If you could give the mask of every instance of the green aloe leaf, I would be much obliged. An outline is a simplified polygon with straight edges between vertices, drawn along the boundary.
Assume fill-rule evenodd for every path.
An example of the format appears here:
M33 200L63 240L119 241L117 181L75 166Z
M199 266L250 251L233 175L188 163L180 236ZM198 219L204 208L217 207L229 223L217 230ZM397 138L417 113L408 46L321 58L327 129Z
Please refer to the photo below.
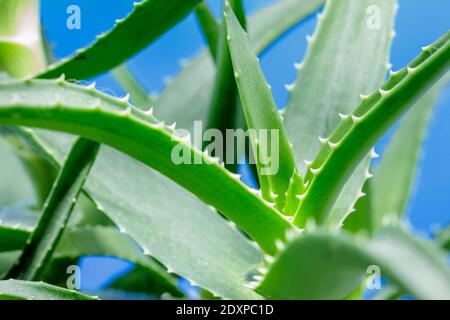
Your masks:
M155 102L155 98L147 94L145 90L141 85L134 77L130 72L125 65L121 65L113 70L112 73L116 79L125 91L129 93L131 99L135 105L143 109L149 108Z
M206 49L196 58L190 63L186 65L182 71L167 87L159 97L155 105L155 112L159 119L169 122L177 122L178 127L191 130L195 121L207 122L208 110L211 99L211 95L215 74L215 68L213 60ZM302 20L320 8L324 1L322 0L282 0L264 9L259 11L248 19L249 36L254 50L258 54L265 50L270 44L284 34ZM197 79L193 83L192 79ZM189 109L189 113L185 112Z
M39 216L34 212L25 204L20 203L5 207L0 208L0 251L6 251L17 250L18 248L22 248L28 238L30 233L36 224Z
M239 107L236 84L234 77L233 67L230 55L230 51L227 40L227 25L222 22L218 39L216 57L215 55L216 67L216 75L211 98L208 114L208 119L206 125L206 130L210 129L219 130L224 138L226 134L227 129L237 129L236 118L241 115ZM237 154L238 146L231 150L225 145L221 151L223 160L231 151L235 157L227 160L225 164L226 168L233 172L237 172L237 164L241 155ZM246 29L246 17L243 7L242 0L233 0L229 3L237 15L240 25ZM207 148L207 142L203 147Z
M125 100L113 98L91 88L72 85L59 79L55 81L49 80L28 80L24 82L14 82L0 85L0 122L13 125L23 125L63 131L75 134L110 145L155 169L186 188L208 204L213 206L237 224L255 240L265 252L276 253L275 239L283 238L286 230L292 228L290 224L257 194L217 163L216 159L192 147L189 139L180 136L174 128L159 122L150 114L133 107ZM148 141L152 141L152 147L148 148ZM181 153L183 158L179 159Z
M66 232L56 250L54 255L54 259L63 261L68 259L70 260L77 259L81 256L108 256L121 258L135 264L137 268L145 273L147 278L152 281L147 284L152 286L152 293L156 295L161 295L165 293L169 293L175 297L183 297L182 292L177 288L176 279L167 273L165 268L143 253L141 249L127 236L110 227L87 227L83 228L71 229Z
M450 270L448 266L446 253L432 242L425 242L415 238L403 229L398 227L385 227L380 230L369 244L369 251L380 266L382 275L391 280L401 291L411 295L419 299L450 299Z
M0 219L2 219L2 207L5 207L21 201L32 201L35 197L34 191L30 179L27 174L26 170L21 162L19 157L15 154L13 149L6 142L2 135L0 138L0 181L3 181L0 185Z
M343 115L343 119L338 127L322 147L315 159L311 162L305 179L309 187L301 202L295 218L295 223L300 226L304 225L306 221L312 218L321 223L328 217L329 213L342 189L354 170L380 138L414 103L447 72L450 65L450 31L441 38L431 45L423 48L423 52L410 64L402 70L392 74L390 78L380 89L368 96L363 98L359 106L351 114Z
M57 178L40 217L39 221L25 247L22 254L17 263L9 273L9 277L24 280L35 280L39 279L44 267L51 257L66 226L73 208L84 183L95 160L99 147L98 143L81 138L76 141L63 166Z
M338 125L340 120L339 114L347 114L359 103L361 93L371 92L383 83L387 69L397 0L355 0L343 1L329 0L326 5L323 13L318 16L318 25L315 35L308 38L309 48L304 62L294 65L299 71L298 77L294 83L285 87L291 92L285 115L286 130L293 146L297 167L301 176L306 176L308 164L316 155L326 140ZM370 175L368 171L371 158L367 156L350 178L340 195L326 223L335 226L340 226L342 222L353 209L357 199L362 196L361 191L365 182ZM301 199L304 195L305 188L299 188L297 197ZM296 200L295 204L284 210L295 210L301 200ZM291 216L294 212L285 212Z
M402 296L402 292L395 285L389 284L381 290L373 299L380 300L392 300L400 298ZM449 226L445 228L438 231L435 236L433 240L435 244L444 250L448 253L450 250L450 228Z
M412 192L414 179L417 169L423 142L436 100L442 88L448 82L448 76L444 78L419 100L403 120L392 138L378 167L374 179L366 182L364 191L367 195L359 200L355 207L356 211L344 221L344 228L355 233L361 231L372 233L385 222L391 223L398 220L405 214L406 208Z
M59 280L63 286L67 278L67 267L76 263L79 258L83 256L106 256L115 257L126 260L134 264L146 278L150 280L147 285L152 290L151 293L159 296L165 293L169 293L175 297L182 297L183 295L177 287L176 279L168 274L162 266L149 257L145 255L139 247L127 236L120 233L112 227L92 226L93 227L73 228L67 229L62 236L56 248L51 260L43 271L42 275L42 279L48 282L59 284L54 282ZM20 251L25 245L28 237L31 231L22 227L12 226L5 225L3 221L0 230L7 231L12 241L9 246L1 248L0 252L11 251L4 253L0 269L5 271L10 269L13 265L15 261L20 255ZM64 279L57 278L61 273Z
M46 200L57 174L56 170L50 165L24 141L17 136L12 127L2 127L1 129L4 140L10 145L9 148L15 150L15 156L20 159L20 161L25 169L27 174L27 179L32 181L30 185L34 187L34 196L28 198L29 204L36 208L41 208Z
M418 165L422 151L422 146L436 101L442 88L448 81L448 77L445 77L426 94L418 102L410 111L396 132L383 155L382 159L375 172L374 178L372 181L372 205L375 225L379 226L385 221L391 222L399 221L405 213L412 194Z
M0 229L0 252L11 251L15 250L25 243L29 236L29 232L18 227L8 226L3 225L3 222L1 222Z
M256 294L243 286L242 279L249 268L259 261L259 250L213 210L199 201L195 197L166 178L137 161L111 149L103 146L88 180L86 189L99 208L109 216L127 234L142 246L147 253L156 258L172 271L213 292L217 296L229 298L259 298ZM30 131L18 129L51 163L57 166L61 163L72 142L71 138L61 135L39 130ZM205 263L211 267L207 269L202 267ZM128 188L122 187L125 182ZM173 201L174 195L178 201ZM187 237L190 241L186 242Z
M395 286L389 285L387 285L381 289L380 290L375 296L373 299L374 300L396 300L400 298L401 296L401 294Z
M450 251L450 226L447 226L447 227L443 229L438 231L436 236L435 241L443 248L447 251Z
M220 26L205 1L203 1L195 8L195 13L203 32L207 41L211 56L215 57L217 52L217 48L220 30Z
M38 74L38 78L56 78L63 74L69 79L75 79L79 80L89 78L107 71L121 64L143 49L190 13L201 0L143 0L134 4L134 9L127 17L122 20L117 20L113 29L107 33L98 36L96 41L89 47L80 50L73 56L62 60L51 66L47 70L42 73ZM112 56L110 52L116 52Z
M307 1L299 0L281 0L259 11L249 19L249 23L248 28L250 41L254 49L258 53L260 53L266 49L276 40L304 19L318 10L325 2L325 0L311 0Z
M18 280L5 280L0 282L0 300L8 300L12 299L25 300L95 300L98 298L94 297L88 296L78 292L46 284L42 282L33 282Z
M358 287L366 274L377 267L381 274L409 294L420 299L448 299L450 295L450 271L446 263L444 254L430 243L425 243L416 239L399 227L385 227L369 242L346 233L339 233L320 230L305 233L297 236L286 244L286 248L272 261L259 269L264 275L254 276L258 282L251 284L257 287L256 291L269 298L278 299L342 299Z
M230 6L226 3L224 15L228 32L227 38L233 63L234 73L248 128L256 131L256 135L249 135L254 150L260 183L264 198L270 201L283 204L284 200L284 195L288 188L290 179L295 170L295 166L291 148L288 141L281 118L270 89L260 68L259 62L250 45L246 34L240 25ZM260 133L264 129L268 137L264 140ZM268 163L266 157L270 157L272 162Z
M39 16L39 1L35 0L20 0L12 1L2 0L0 3L1 18L0 23L0 71L5 71L12 76L19 77L25 76L30 72L37 72L43 68L46 62L43 48L40 39L41 33Z
M237 231L231 224L220 217L216 211L200 202L197 198L173 182L142 164L110 148L103 146L87 183L86 189L101 209L119 225L122 231L129 235L144 248L146 253L156 258L170 270L211 291L217 296L229 298L258 298L255 294L242 285L242 279L249 268L260 261L259 250ZM60 163L67 149L60 147L67 144L67 139L63 140L60 135L40 132L34 138L34 143L45 151L49 158ZM205 270L204 264L211 266ZM128 189L122 188L125 182ZM172 201L175 196L177 201Z

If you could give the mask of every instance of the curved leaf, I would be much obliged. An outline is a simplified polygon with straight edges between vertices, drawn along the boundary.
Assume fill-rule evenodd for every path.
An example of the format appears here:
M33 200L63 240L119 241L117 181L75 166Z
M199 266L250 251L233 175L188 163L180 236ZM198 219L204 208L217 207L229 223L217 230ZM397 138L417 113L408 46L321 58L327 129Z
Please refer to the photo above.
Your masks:
M35 0L18 0L16 1L0 1L0 71L7 71L11 76L20 77L24 76L32 72L37 72L45 66L46 61L43 48L41 44L41 32L39 8L39 1Z
M147 253L156 258L172 271L221 297L240 299L255 299L259 296L244 286L242 280L249 268L259 262L260 256L259 250L231 224L219 216L216 211L205 205L190 193L162 175L150 169L145 165L103 145L95 165L86 184L88 195L94 200L98 207L120 226L121 230L132 237ZM22 131L23 135L47 157L55 165L61 163L71 144L71 139L63 135L35 129L33 132Z
M8 145L2 135L0 135L0 181L3 181L0 185L0 221L2 218L2 207L5 207L21 201L32 201L35 196L32 186L32 183L27 175L27 173L19 158L12 148ZM2 132L1 127L0 132Z
M415 105L401 124L389 144L375 172L371 190L372 201L373 217L376 226L380 225L385 221L399 221L405 213L413 191L417 168L422 149L422 146L437 98L442 88L448 82L448 77L436 85L425 95Z
M163 267L147 256L143 254L142 250L129 238L110 227L87 227L83 228L71 229L66 232L56 250L54 256L55 260L77 259L81 256L106 256L117 257L128 261L134 264L148 276L147 279L152 280L146 285L153 286L153 294L161 295L165 293L169 293L175 297L183 297L182 292L177 288L176 279L168 274Z
M209 108L208 109L208 116L205 131L211 129L215 129L220 131L223 137L227 137L226 133L228 129L236 129L237 125L237 117L241 115L239 107L236 84L234 77L233 67L230 55L230 51L227 39L227 25L222 20L217 46L217 51L215 56L216 68L216 74ZM239 148L235 146L233 150L228 150L227 144L224 144L221 151L223 160L231 151L234 156L230 159L224 160L226 169L236 173L241 154L237 154ZM231 0L231 6L238 16L239 23L244 29L246 26L246 18L243 6L242 0ZM207 143L204 143L203 148L207 148Z
M25 203L20 205L14 205L7 207L0 208L0 251L8 251L15 250L22 248L29 236L29 234L33 229L39 217L36 213L31 211Z
M281 0L259 11L249 19L249 24L248 28L250 41L254 49L257 53L261 53L271 45L276 40L282 35L288 31L301 21L315 12L325 3L325 0L310 0L306 1L302 0Z
M95 300L98 298L85 295L72 290L65 289L40 282L32 282L17 280L5 280L0 282L0 300L8 299L7 300L13 299L24 300Z
M445 255L430 243L424 243L416 239L400 228L396 227L385 227L371 241L367 242L345 233L331 233L323 231L308 232L299 236L287 243L286 247L264 271L265 275L261 276L261 283L256 283L257 291L267 297L277 299L340 299L345 297L357 287L364 278L365 274L376 267L381 271L381 275L386 277L405 292L421 299L448 299L450 295L450 271L446 263Z
M309 186L296 213L295 223L302 227L308 219L314 219L320 223L326 219L340 192L354 170L382 135L431 87L447 72L450 65L450 31L448 33L431 45L423 49L422 53L409 66L393 74L387 82L377 91L367 97L363 97L361 104L352 114L344 116L342 122L322 147L315 160L311 162L305 179Z
M443 248L448 251L450 251L450 226L447 226L447 227L441 230L437 233L435 241Z
M35 280L39 279L42 272L53 253L65 228L82 187L95 160L99 147L98 143L81 138L76 141L64 164L57 178L39 219L39 221L25 247L19 260L9 273L9 277L24 280Z
M211 56L215 56L217 52L217 48L219 35L220 26L219 24L210 10L206 2L203 1L196 7L195 12L196 16L207 41Z
M177 122L178 127L191 130L195 121L202 121L207 123L208 109L211 98L212 87L214 83L215 70L213 61L206 50L185 67L182 71L168 86L159 97L155 105L155 110L156 114L159 118L168 122ZM282 0L258 12L248 19L248 27L253 49L258 55L263 51L274 41L306 17L320 8L324 1L322 0ZM197 79L193 83L192 79ZM185 112L189 109L189 113Z
M66 271L68 266L74 264L82 256L106 256L115 257L126 260L136 265L142 273L145 273L147 279L151 280L147 285L154 289L153 294L157 295L161 295L167 292L176 297L182 297L183 295L177 287L176 279L169 275L167 273L163 267L147 256L143 254L142 250L129 238L111 227L94 226L96 227L73 228L67 229L56 248L51 261L46 266L42 274L42 278L47 282L55 283L55 267L67 277ZM0 270L9 270L20 255L20 251L26 243L30 231L22 228L9 227L2 225L0 228L9 231L9 233L16 241L8 248L2 253L3 257L0 264ZM0 277L3 273L4 272L0 272Z
M113 70L112 73L121 86L123 87L125 91L129 93L131 99L135 105L143 109L150 107L154 102L154 98L148 95L144 89L137 81L129 71L125 65L121 65Z
M64 73L68 79L75 79L79 80L89 78L107 71L121 64L143 49L152 42L190 13L201 0L143 0L134 4L134 9L127 17L122 20L117 20L113 29L108 33L98 36L96 41L90 47L79 50L74 56L64 59L51 66L45 71L36 77L49 79L58 77ZM110 52L116 52L112 56Z
M230 173L216 163L215 159L194 148L172 128L160 123L151 115L130 106L127 102L110 97L90 88L85 88L59 81L37 80L24 81L0 85L0 122L7 124L22 125L58 130L76 134L112 146L161 172L192 192L208 204L213 206L237 224L268 252L272 253L276 252L275 239L283 238L286 230L292 226L279 214ZM179 159L181 152L184 159ZM150 140L152 148L148 145Z
M347 114L359 103L360 94L370 92L376 89L383 83L387 69L397 0L351 0L345 1L331 0L326 3L324 12L318 16L318 26L314 36L308 37L309 47L304 63L296 65L299 73L295 82L285 87L291 91L285 115L286 130L292 143L297 167L301 176L305 176L308 168L307 164L316 156L321 146L339 124L339 113ZM368 171L371 159L368 155L355 171L340 194L326 223L335 226L340 226L345 217L351 212L356 201L361 195L361 190L368 176ZM305 190L303 187L296 195L301 199ZM381 19L378 27L373 19ZM291 204L296 209L301 200L297 200L295 206ZM292 215L293 211L286 213Z

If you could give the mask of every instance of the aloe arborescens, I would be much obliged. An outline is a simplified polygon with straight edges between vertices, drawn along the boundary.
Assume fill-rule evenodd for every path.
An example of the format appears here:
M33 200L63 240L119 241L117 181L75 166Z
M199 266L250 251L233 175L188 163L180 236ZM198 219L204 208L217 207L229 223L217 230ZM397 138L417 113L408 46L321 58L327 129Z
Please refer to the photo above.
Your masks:
M0 220L0 276L8 280L0 280L0 298L44 299L51 298L89 299L94 298L65 288L66 268L82 256L96 255L115 256L133 262L138 268L114 282L110 287L123 291L184 297L175 280L181 276L202 289L206 296L236 299L327 299L360 298L367 269L374 266L389 280L393 298L405 293L421 299L450 298L450 272L445 260L446 232L441 232L435 241L426 242L414 237L401 222L412 184L420 146L431 109L450 65L450 33L445 34L423 50L417 58L383 82L389 65L389 51L397 5L396 0L336 0L320 1L282 0L246 18L241 0L223 1L223 19L217 21L201 0L177 1L143 0L109 32L99 36L92 45L59 62L46 66L39 26L33 25L39 45L28 43L16 35L24 7L38 17L37 1L0 2L6 9L8 26L0 24L0 66L5 73L0 79L0 130L18 162L21 148L43 159L59 172L43 206L11 206L1 203ZM122 64L194 10L209 45L159 96L148 96ZM294 64L300 76L287 88L291 93L287 108L280 112L259 64L258 55L283 33L324 5L315 34L308 38L309 48L304 63ZM250 134L251 150L234 158L254 155L260 191L243 184L235 168L191 140L194 121L207 121L207 128L222 132L235 129L276 130L278 138L265 141ZM130 95L121 99L96 90L95 84L84 86L76 82L111 70ZM371 173L375 144L407 112L406 118L398 130L379 167ZM406 185L404 191L387 195L382 184L397 165L405 169L399 180ZM277 171L266 175L263 155L277 149ZM179 147L198 162L174 163L173 151ZM378 28L370 28L367 15L375 5L383 22ZM415 141L411 133L416 127L422 128ZM403 154L400 164L393 161L397 153ZM22 61L11 59L15 51ZM29 180L38 177L29 173Z

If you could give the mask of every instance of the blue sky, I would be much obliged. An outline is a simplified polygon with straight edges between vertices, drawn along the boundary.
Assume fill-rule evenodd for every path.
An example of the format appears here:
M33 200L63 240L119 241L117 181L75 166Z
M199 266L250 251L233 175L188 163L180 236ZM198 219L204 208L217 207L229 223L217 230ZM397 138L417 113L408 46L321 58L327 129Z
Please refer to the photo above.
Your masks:
M440 98L426 141L420 167L420 173L415 194L408 210L408 216L415 229L424 234L430 234L435 225L444 225L450 222L450 171L448 167L450 160L450 107L450 86L447 86ZM56 57L61 58L70 54L78 48L85 46L94 40L96 35L110 29L116 19L125 17L131 9L133 0L112 1L108 0L42 0L42 17L48 38L53 46ZM193 58L205 45L204 41L194 17L190 16L158 41L129 61L127 65L150 92L160 92L164 87L164 80L176 76L180 69L180 60ZM391 61L395 70L406 64L420 52L421 47L432 42L449 29L450 1L436 0L399 0L400 8L396 22L397 36L393 43ZM293 81L297 75L292 64L301 60L306 50L305 36L313 32L316 21L315 17L311 17L287 34L262 55L261 64L268 81L272 86L275 98L279 106L283 106L287 100L287 93L283 86ZM82 30L67 30L66 25L66 8L72 4L80 5L82 16ZM123 95L122 91L110 75L104 75L96 79L100 88L117 95ZM244 0L248 13L253 12L259 8L274 2L273 0ZM103 271L109 268L111 272L130 267L122 262L111 260L101 262ZM98 273L92 273L92 279L84 279L94 287L106 279L107 272L103 272L106 278L99 277ZM83 265L86 270L97 270L100 266L98 261L86 260ZM209 2L219 14L221 0L210 0ZM384 138L380 145L381 151L388 138Z

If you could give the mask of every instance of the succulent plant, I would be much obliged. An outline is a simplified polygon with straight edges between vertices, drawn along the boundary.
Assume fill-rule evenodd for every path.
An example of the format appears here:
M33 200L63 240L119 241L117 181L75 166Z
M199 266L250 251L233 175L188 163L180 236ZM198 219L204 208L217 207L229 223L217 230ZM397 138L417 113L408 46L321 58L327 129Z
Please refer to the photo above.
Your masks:
M377 297L389 300L406 294L421 299L450 299L450 272L446 259L449 246L449 231L441 231L434 240L426 241L415 236L402 218L411 194L421 146L436 98L447 80L450 63L450 35L449 31L427 47L403 69L387 73L397 5L396 0L281 0L247 18L241 0L224 1L222 19L218 22L205 2L198 0L144 0L134 4L134 10L88 47L63 60L50 63L41 31L38 0L0 1L0 149L7 188L0 190L0 278L0 298L41 299L97 299L66 287L67 270L82 256L113 256L135 263L136 269L112 283L111 288L123 292L141 292L155 298L187 298L176 282L182 277L201 289L202 297L232 299L361 299L373 267L390 283ZM164 34L191 12L195 12L209 47L185 67L160 95L150 96L122 64ZM295 65L299 78L287 88L291 94L286 108L278 108L260 66L258 55L288 30L323 6L314 35L307 38L309 45L305 60ZM275 130L277 136L265 141L256 135L248 135L252 149L240 148L233 158L255 158L247 167L252 169L259 188L251 188L241 180L236 163L192 140L198 120L222 135L229 130ZM118 99L83 81L111 70L129 95ZM377 142L398 122L402 121L375 171L372 164ZM277 171L267 174L265 156L277 156ZM376 8L382 23L372 29L367 13ZM174 150L194 162L173 162ZM22 174L7 178L8 173L16 171ZM21 18L25 10L31 19ZM34 196L34 203L23 201Z

